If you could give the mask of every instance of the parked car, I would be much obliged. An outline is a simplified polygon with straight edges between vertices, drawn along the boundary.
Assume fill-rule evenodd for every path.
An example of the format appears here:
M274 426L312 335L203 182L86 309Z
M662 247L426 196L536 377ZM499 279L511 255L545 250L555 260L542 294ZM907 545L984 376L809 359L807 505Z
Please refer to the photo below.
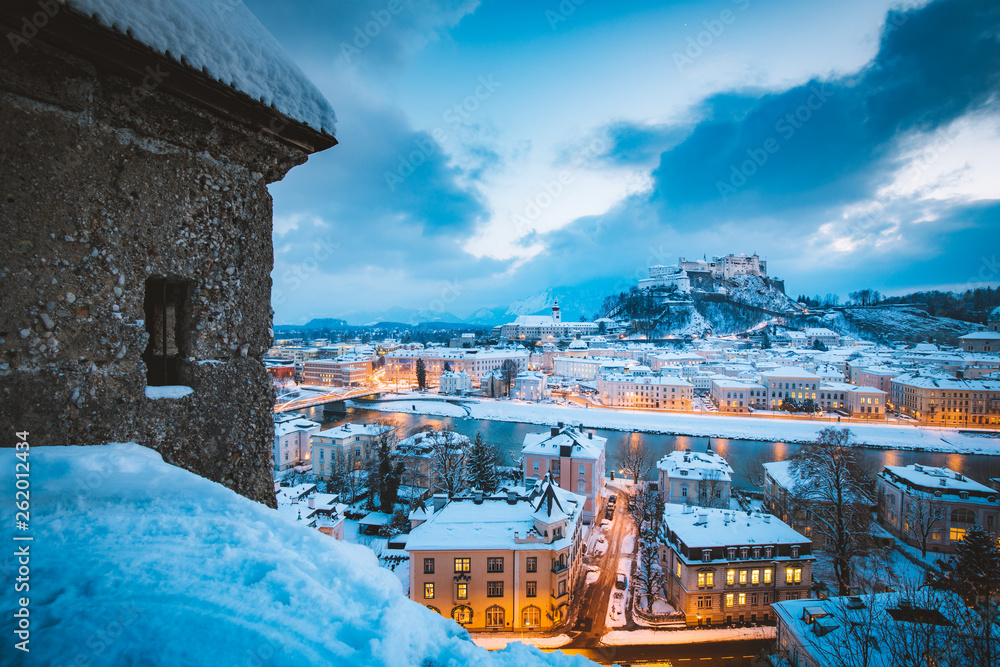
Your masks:
M625 590L627 587L627 576L622 573L618 573L616 580L615 587L620 590Z
M613 494L609 496L608 501L608 505L613 506L617 505L616 504L617 498L617 494Z

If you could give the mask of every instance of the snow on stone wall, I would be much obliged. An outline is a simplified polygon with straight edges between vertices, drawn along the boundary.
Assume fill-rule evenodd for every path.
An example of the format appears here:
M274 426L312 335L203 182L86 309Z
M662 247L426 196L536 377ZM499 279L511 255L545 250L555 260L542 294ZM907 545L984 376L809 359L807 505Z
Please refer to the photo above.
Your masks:
M211 77L292 118L331 135L335 135L336 119L334 110L312 82L308 80L277 41L240 0L61 0L68 6L166 55L196 70L205 72Z

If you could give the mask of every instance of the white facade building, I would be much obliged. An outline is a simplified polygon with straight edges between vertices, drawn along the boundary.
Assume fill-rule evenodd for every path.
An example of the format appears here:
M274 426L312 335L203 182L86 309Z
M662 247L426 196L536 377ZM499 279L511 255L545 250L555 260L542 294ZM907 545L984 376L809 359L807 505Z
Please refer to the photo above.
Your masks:
M285 470L291 467L310 461L310 436L320 431L321 425L294 413L280 413L274 415L274 425L275 431L272 452L273 465L275 470Z
M459 371L447 371L442 373L439 377L439 392L443 394L458 394L467 393L472 391L472 377L464 370Z
M519 400L532 401L542 401L549 397L550 394L547 387L547 376L540 372L534 371L529 371L518 375L514 382L513 391L513 396Z
M391 426L376 424L357 424L345 423L337 427L316 432L310 439L312 454L313 473L319 479L327 480L334 470L335 462L340 459L353 469L357 470L363 467L365 461L372 455L371 444L383 433L393 430Z
M691 504L707 507L726 508L730 507L730 495L733 470L724 457L712 451L710 443L708 451L703 453L694 453L689 450L672 452L661 458L657 464L659 493L666 503Z
M599 376L597 384L598 394L605 405L617 407L637 407L685 411L690 411L695 387L690 381L672 375L656 376L641 374L607 373Z

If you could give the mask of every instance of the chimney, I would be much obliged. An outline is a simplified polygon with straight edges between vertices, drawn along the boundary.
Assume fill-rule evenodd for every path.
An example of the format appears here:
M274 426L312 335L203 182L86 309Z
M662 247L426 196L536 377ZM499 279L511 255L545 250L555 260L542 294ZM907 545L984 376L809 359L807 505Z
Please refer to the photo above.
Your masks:
M433 495L433 511L436 513L440 511L447 504L448 500L448 495L445 493L439 493Z
M708 515L707 512L698 512L698 519L697 523L700 525L707 525L707 519Z
M515 505L517 502L517 493L513 490L509 490L507 493L507 503L510 505Z
M551 427L550 434L553 437L558 436L561 425L561 422L560 424L560 428L555 426Z
M477 489L474 493L474 500L475 504L482 504L484 495L482 490Z
M764 523L769 524L770 522L771 515L769 514L765 514L764 513L763 518Z
M561 429L564 427L564 422L560 421L557 424L558 428Z
M588 432L588 439L592 440L593 438L593 432Z
M311 509L315 509L315 498L311 496L308 500L308 507Z

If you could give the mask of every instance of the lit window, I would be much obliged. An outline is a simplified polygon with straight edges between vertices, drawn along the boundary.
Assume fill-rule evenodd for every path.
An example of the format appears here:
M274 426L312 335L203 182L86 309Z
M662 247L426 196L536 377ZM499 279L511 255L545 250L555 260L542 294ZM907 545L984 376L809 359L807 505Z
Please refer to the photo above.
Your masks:
M678 561L676 564L676 575L679 579L681 576L682 567L681 569L681 563Z
M760 570L755 569L751 571L751 584L760 584Z
M727 585L731 585L735 584L735 580L736 572L734 569L728 569L726 575L726 581Z
M742 584L746 584L747 582L747 575L748 571L746 570L740 570L739 573L739 583Z
M738 596L738 604L742 606L746 604L746 593L741 592Z
M963 540L966 534L966 529L962 528L958 528L952 527L950 530L949 539L954 542Z
M456 595L457 599L468 599L468 583L457 583L457 591Z
M434 583L424 583L424 599L434 599Z
M462 572L466 573L470 572L470 558L454 558L454 570L457 574Z
M772 569L763 569L763 582L766 584L770 584L772 579Z
M734 593L727 593L725 597L725 607L734 607Z

